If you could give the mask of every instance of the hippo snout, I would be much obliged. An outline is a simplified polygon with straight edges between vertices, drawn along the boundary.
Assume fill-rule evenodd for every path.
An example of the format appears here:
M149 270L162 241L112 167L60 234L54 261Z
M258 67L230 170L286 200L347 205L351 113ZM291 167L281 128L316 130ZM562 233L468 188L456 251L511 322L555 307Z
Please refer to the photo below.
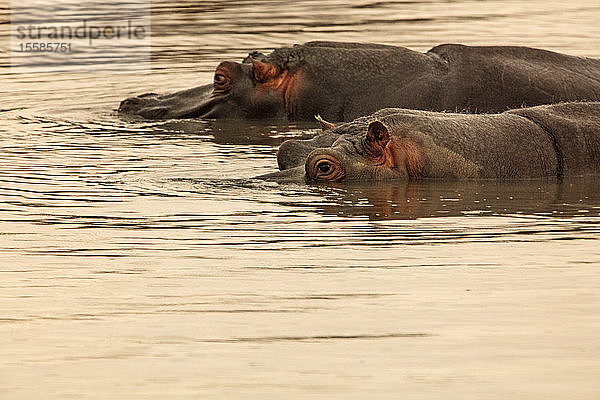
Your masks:
M122 101L119 106L118 111L119 113L135 115L150 119L159 119L166 118L170 110L169 107L160 105L158 95L154 93L148 93L142 95L128 98Z
M119 105L118 112L122 113L133 114L137 114L145 108L152 107L158 103L158 94L154 93L147 93L141 95L130 97L123 100Z
M204 116L209 117L221 99L215 96L211 96L213 85L205 85L168 94L147 93L137 96L127 98L121 102L118 109L119 113L125 114L136 115L150 119L183 118L203 117Z
M287 140L280 145L277 154L277 162L280 170L285 170L304 165L306 158L315 147L305 141L297 140Z
M292 168L267 174L256 176L255 179L258 179L280 183L296 183L300 184L307 183L307 180L305 172L305 168L304 165Z
M318 148L325 148L331 146L340 136L330 131L318 135L309 140L298 140L294 139L283 142L280 146L277 155L277 160L280 171L305 164L308 155L314 150Z
M118 108L118 111L122 113L135 113L142 101L139 97L132 97L122 100Z

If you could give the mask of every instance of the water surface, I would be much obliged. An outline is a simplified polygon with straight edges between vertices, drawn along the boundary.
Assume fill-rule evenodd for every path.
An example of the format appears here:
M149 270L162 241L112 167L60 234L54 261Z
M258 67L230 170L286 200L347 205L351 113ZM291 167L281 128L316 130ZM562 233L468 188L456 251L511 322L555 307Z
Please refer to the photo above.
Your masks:
M530 45L581 56L599 57L598 1L353 1L153 1L152 71L148 73L83 72L11 73L5 47L0 55L0 306L0 399L325 398L355 399L400 397L410 399L592 399L600 394L600 246L600 178L586 177L566 181L389 183L378 185L279 185L250 179L276 169L276 147L287 138L308 137L316 132L316 124L237 123L194 120L157 122L120 118L115 111L121 98L148 91L169 91L209 82L220 59L241 59L251 50L269 51L276 47L313 40L367 41L401 45L423 52L440 43ZM0 32L6 39L7 23L2 23Z

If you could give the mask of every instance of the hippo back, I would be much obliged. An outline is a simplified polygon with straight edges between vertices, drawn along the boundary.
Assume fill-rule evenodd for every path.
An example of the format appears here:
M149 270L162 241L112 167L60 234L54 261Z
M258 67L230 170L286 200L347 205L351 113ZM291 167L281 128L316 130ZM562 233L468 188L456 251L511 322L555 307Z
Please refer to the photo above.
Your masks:
M552 139L558 159L559 175L568 176L600 173L600 102L592 103L566 103L547 106L541 106L525 109L513 110L508 113L524 117L540 126Z
M434 47L428 53L437 55L447 62L449 68L447 82L452 89L445 92L444 102L446 109L465 110L472 112L501 112L509 109L572 101L600 101L600 60L567 55L541 49L513 46L467 46L455 44L446 44Z
M510 114L461 114L428 112L408 113L404 112L383 117L382 121L398 135L407 135L419 141L429 155L429 160L438 164L432 164L432 170L426 175L436 178L492 178L509 179L557 176L558 164L552 141L546 132L533 122L519 116ZM467 164L476 166L477 174L459 172L468 170ZM442 176L439 171L445 171Z
M395 46L352 43L310 42L305 44L275 50L268 56L268 60L283 70L302 71L302 75L299 92L295 95L295 103L288 112L288 119L308 119L318 114L331 121L350 121L357 117L370 114L380 109L390 107L400 107L414 109L442 109L440 93L443 89L443 79L446 69L445 63L436 55L426 54Z

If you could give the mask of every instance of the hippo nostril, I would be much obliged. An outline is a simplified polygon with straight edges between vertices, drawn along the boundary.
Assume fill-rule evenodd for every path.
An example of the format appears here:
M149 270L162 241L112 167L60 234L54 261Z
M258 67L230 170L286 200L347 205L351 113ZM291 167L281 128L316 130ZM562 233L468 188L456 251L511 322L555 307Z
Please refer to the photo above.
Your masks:
M136 97L131 97L133 98L128 98L122 101L119 106L119 111L127 111L133 107L140 104L141 103L140 99Z

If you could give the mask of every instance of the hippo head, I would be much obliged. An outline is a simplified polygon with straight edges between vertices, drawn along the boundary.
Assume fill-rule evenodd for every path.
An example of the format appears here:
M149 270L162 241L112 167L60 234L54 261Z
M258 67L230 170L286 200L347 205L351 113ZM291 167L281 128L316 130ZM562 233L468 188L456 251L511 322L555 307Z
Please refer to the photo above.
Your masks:
M223 118L280 118L285 117L285 104L289 99L293 87L296 80L296 74L288 69L283 69L274 63L268 62L262 54L256 52L251 54L241 63L227 61L220 63L215 70L213 84L201 86L164 95L149 93L123 100L118 109L120 113L137 115L150 119L185 118L192 118L196 117L216 119Z
M328 182L359 181L368 182L392 180L407 180L421 177L425 171L427 158L419 141L407 133L397 132L392 136L389 129L383 122L376 120L369 123L358 123L344 124L309 141L295 140L286 141L280 146L277 157L281 171L261 176L258 178L283 182ZM326 147L316 147L328 140L331 144Z

